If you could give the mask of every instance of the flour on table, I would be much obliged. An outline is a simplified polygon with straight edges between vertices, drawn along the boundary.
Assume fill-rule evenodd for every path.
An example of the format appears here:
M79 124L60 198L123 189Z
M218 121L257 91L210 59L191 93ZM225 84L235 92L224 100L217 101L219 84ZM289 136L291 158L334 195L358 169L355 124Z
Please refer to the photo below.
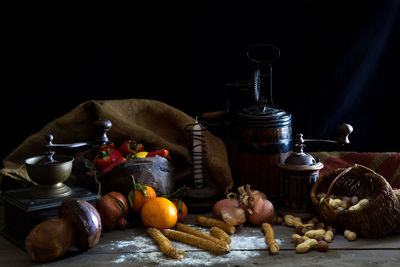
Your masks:
M130 251L135 252L116 256L112 263L120 263L139 262L143 263L143 266L150 265L194 266L198 265L209 266L216 264L221 264L229 262L241 262L258 256L262 253L268 253L267 245L265 243L263 233L257 228L251 230L250 236L231 235L231 252L225 255L215 255L211 253L180 242L171 241L172 245L178 248L185 250L185 254L182 260L171 259L163 254L151 238L146 235L134 235L125 237L129 240L110 241L109 243L104 245L113 250L129 252ZM205 233L209 233L209 229L205 229L192 225L191 226ZM283 242L280 240L275 240L280 244Z

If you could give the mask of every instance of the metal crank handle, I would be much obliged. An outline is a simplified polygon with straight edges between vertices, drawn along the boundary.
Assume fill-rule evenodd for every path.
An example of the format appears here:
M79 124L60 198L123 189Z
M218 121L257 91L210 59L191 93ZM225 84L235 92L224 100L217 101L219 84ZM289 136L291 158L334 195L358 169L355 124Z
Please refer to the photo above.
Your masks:
M337 128L339 132L340 136L337 141L320 139L303 139L303 142L306 143L314 142L319 143L325 143L342 144L340 145L348 144L350 143L349 136L353 131L353 127L350 124L342 123Z
M68 144L53 144L53 142L52 142L54 138L52 134L47 134L45 137L46 143L45 147L50 150L52 150L58 148L68 148L66 149L75 148L79 148L83 147L88 146L88 147L96 145L100 145L105 143L109 140L107 136L107 132L111 129L112 124L110 120L98 120L94 122L94 126L96 127L97 131L95 141L80 142Z

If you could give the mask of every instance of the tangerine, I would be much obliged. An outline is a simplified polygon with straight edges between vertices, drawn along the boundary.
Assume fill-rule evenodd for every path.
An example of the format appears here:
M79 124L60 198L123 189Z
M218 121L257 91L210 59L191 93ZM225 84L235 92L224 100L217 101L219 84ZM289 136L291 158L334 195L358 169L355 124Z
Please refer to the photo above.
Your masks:
M152 187L148 186L142 186L146 189L145 190L144 192L143 188L135 189L134 191L134 195L133 202L131 202L131 205L134 212L139 213L140 213L142 208L145 203L151 199L157 198L156 197L156 193L154 189ZM146 195L142 193L145 192L146 192L147 196L144 196Z
M170 228L174 227L177 222L178 217L178 213L177 209L173 203L169 199L162 197L158 197L148 200L143 206L141 213L141 217L143 224L147 227L152 227L162 229Z
M182 200L178 199L173 199L171 200L177 209L178 213L178 219L177 221L181 223L186 219L188 212L187 206L186 205Z

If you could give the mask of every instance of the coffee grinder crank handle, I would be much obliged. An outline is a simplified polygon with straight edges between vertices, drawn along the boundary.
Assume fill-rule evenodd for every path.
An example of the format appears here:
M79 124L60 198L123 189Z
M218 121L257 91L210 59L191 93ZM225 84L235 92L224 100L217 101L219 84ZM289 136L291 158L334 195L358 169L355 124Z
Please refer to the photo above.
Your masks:
M55 144L52 142L54 138L52 134L47 134L45 137L46 141L46 145L45 146L49 154L50 153L57 148L64 149L81 148L88 147L92 147L97 145L101 145L105 143L109 140L107 136L107 133L110 129L112 125L111 121L103 119L104 120L98 120L94 122L94 126L95 126L97 132L95 140L93 141L80 142L68 144Z
M307 143L323 143L338 144L343 145L348 144L350 143L349 136L352 132L354 128L349 124L343 123L339 125L337 129L338 129L340 135L338 139L339 140L333 141L335 140L314 139L303 139L303 135L300 133L296 135L295 143L295 147L294 150L299 153L303 152L304 144Z

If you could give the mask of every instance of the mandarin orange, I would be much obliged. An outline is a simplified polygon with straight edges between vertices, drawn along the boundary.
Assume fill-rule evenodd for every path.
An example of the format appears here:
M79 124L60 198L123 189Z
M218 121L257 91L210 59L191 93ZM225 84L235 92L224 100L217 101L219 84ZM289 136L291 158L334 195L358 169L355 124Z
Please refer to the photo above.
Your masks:
M178 212L176 207L171 201L166 198L161 197L157 197L149 200L143 205L141 212L141 218L144 225L148 227L152 227L160 229L173 228L177 222L178 216Z
M156 197L156 193L154 189L152 187L148 186L143 186L146 188L147 198L139 189L135 189L134 192L134 198L133 205L132 207L134 212L139 213L140 213L142 208L145 203L151 199L157 198Z
M177 221L181 223L186 219L188 212L187 206L186 205L182 200L178 199L173 199L171 200L177 209L178 213L178 219Z

